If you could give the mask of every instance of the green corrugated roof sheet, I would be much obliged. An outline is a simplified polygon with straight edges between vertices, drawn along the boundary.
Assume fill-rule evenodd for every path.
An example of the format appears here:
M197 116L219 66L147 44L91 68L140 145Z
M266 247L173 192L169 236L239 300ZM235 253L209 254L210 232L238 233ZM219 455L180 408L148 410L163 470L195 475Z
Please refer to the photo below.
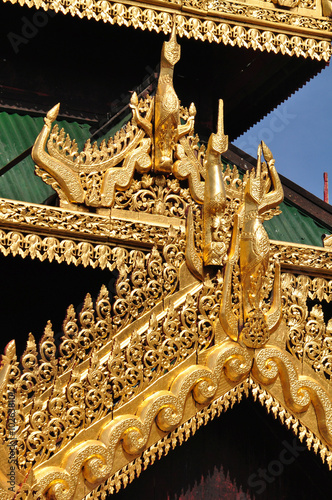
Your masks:
M264 223L270 239L318 246L322 246L322 235L329 232L328 228L316 221L288 202L283 202L280 207L283 213ZM0 112L0 167L4 166L32 145L43 125L43 117L32 117L28 115L9 114L5 112ZM34 175L34 164L30 156L28 157L5 174L0 177L0 197L36 203L42 203L54 192L51 187L44 184L40 178ZM72 139L76 139L80 150L90 135L90 126L74 122L58 121L59 127L63 127ZM107 133L107 137L111 136L125 123L130 119L129 114Z
M317 246L322 246L322 235L325 234L330 233L329 229L322 224L320 224L310 217L288 202L283 202L280 206L282 213L265 222L264 225L270 239L295 243L312 245Z

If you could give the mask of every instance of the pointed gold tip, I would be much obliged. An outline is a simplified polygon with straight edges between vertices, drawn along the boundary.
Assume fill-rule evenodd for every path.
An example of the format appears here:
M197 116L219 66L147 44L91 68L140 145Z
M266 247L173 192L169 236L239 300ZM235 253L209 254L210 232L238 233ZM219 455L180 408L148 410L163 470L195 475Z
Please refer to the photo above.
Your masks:
M174 15L173 19L173 23L171 33L169 40L164 42L161 57L161 66L160 71L162 72L163 67L165 64L173 66L179 61L180 57L180 46L177 42L176 31L176 18Z
M193 102L190 104L189 111L189 115L192 116L196 116L197 111L194 103Z
M15 340L11 340L7 345L5 348L5 355L6 355L8 359L12 360L15 357L16 353L16 345Z
M273 158L273 156L270 150L266 144L262 141L261 143L264 156L265 160L268 162L272 160Z
M262 151L262 147L261 143L260 143L257 150L257 161L259 161L260 163L261 159Z
M136 106L138 105L138 97L136 92L133 92L133 93L130 100L131 105Z
M46 118L52 122L57 118L59 111L60 107L60 103L58 103L47 113Z

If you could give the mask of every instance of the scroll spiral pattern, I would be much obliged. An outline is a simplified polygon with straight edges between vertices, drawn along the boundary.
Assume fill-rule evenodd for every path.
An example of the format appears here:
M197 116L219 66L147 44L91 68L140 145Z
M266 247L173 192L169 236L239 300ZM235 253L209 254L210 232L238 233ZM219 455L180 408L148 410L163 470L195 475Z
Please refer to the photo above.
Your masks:
M296 276L289 273L283 275L284 303L284 314L289 330L287 341L287 347L297 358L303 360L316 372L325 378L330 380L332 376L332 317L328 317L322 306L332 301L332 281L320 277L316 278L311 278L307 276Z
M236 373L236 378L240 380L246 377L251 367L251 357L244 349L232 342L227 342L223 345L214 348L208 358L208 367L197 365L193 365L175 378L169 391L160 391L150 396L139 406L135 415L126 415L118 417L105 424L99 434L98 440L90 440L77 445L66 457L60 469L48 468L39 468L37 472L38 485L46 494L46 498L63 499L68 500L72 498L77 482L79 470L82 470L85 479L96 484L111 475L115 451L121 442L124 449L129 455L135 455L139 453L146 447L151 429L155 421L162 432L168 432L178 426L181 422L184 412L185 403L190 392L202 404L207 405L213 397L223 374L229 365L233 365L230 372L237 366L241 371ZM210 380L208 387L199 385L202 379Z

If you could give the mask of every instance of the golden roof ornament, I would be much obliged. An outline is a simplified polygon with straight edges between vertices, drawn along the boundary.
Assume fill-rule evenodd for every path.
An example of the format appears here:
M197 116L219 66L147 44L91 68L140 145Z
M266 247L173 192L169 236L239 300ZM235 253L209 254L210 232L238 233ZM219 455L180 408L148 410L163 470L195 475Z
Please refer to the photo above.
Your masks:
M228 147L228 137L224 135L223 120L223 101L219 100L218 125L217 134L211 134L208 143L204 165L206 173L205 181L204 204L204 240L203 259L205 265L221 265L223 262L223 257L226 253L227 249L225 242L225 234L222 234L223 215L226 207L227 200L223 177L223 171L220 157L223 152L227 151Z
M263 312L264 284L270 260L269 246L269 238L262 224L264 212L277 207L283 200L283 189L274 165L274 159L268 147L263 142L258 146L257 169L251 171L244 190L243 202L239 209L237 216L237 222L234 226L229 258L226 265L222 304L220 312L220 321L225 330L234 341L239 339L248 347L258 348L265 344L281 320L280 264L276 260L272 303L269 309ZM240 306L238 320L234 315L231 305L232 295L231 287L232 271L237 259L239 259L240 286L241 290L239 300ZM261 157L263 151L267 163L262 164Z
M105 497L107 493L117 491L146 467L205 423L250 392L310 446L332 467L332 402L330 392L332 357L331 340L332 322L322 304L332 301L331 249L270 242L262 222L278 214L283 192L271 151L262 141L258 148L257 166L241 177L236 167L224 166L220 156L229 147L223 124L223 104L220 100L217 131L211 134L206 149L194 134L194 104L187 110L181 106L173 86L173 68L180 55L174 28L169 42L164 44L157 95L139 101L135 93L131 98L132 119L114 138L97 145L88 143L79 153L76 142L53 126L60 106L56 106L48 113L33 150L37 174L58 192L61 208L3 202L0 250L3 254L107 269L117 274L114 298L110 299L106 286L102 287L95 303L88 294L78 315L72 304L67 311L60 343L57 347L50 321L39 344L31 333L19 363L14 340L6 347L0 370L1 433L3 448L8 449L13 438L19 445L13 448L12 490L8 490L5 476L12 472L1 465L0 499L73 500ZM11 415L15 413L15 426L11 425Z
M149 171L171 173L173 166L173 153L181 138L192 133L194 126L195 106L191 104L186 124L180 125L180 103L173 86L173 76L174 66L180 57L180 47L176 40L176 25L174 24L170 40L163 45L157 91L155 98L139 103L135 92L131 99L130 106L133 111L133 121L112 140L102 142L101 145L87 143L82 153L78 154L76 142L71 140L55 127L51 133L51 126L59 113L59 104L50 110L45 119L45 124L32 150L32 156L37 165L36 172L40 176L57 191L60 199L60 206L80 209L113 207L115 189L125 190L129 187L135 172L144 173ZM184 178L193 174L186 172L186 167L180 163L174 168L177 178Z

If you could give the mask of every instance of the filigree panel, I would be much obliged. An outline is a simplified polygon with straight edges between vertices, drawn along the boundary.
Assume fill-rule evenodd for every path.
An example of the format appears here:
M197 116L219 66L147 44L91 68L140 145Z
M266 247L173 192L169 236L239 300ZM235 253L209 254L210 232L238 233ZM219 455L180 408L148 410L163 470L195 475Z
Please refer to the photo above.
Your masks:
M329 273L332 269L332 251L329 249L289 243L282 243L275 241L271 241L271 253L273 253L274 257L279 259L283 266L296 267L300 269L313 272L318 271L321 273Z
M110 235L111 225L110 218L87 213L68 211L58 208L15 201L4 199L0 199L0 221L2 225L20 225L24 227L32 227L42 231L61 231L84 234L90 236L97 235L101 237Z
M169 308L157 317L153 312L143 323L139 322L140 334L135 329L135 320L154 306L169 293L174 292L176 285L171 277L172 288L167 287L167 280L172 274L163 273L161 260L156 253L147 256L148 264L145 270L143 255L133 252L127 254L120 252L117 268L120 272L116 287L117 292L123 285L140 284L139 293L144 294L144 281L148 290L154 276L165 276L163 295L155 296L152 302L146 299L142 301L140 311L136 295L135 304L138 312L125 316L118 313L124 309L117 294L111 303L107 290L103 286L94 306L89 294L85 299L82 311L77 316L73 306L69 306L63 326L64 335L58 345L49 321L38 347L31 333L20 364L17 359L13 341L7 349L5 359L8 363L8 391L2 393L2 409L8 408L8 393L15 392L18 448L17 460L20 467L47 460L56 452L64 447L81 429L86 429L111 411L115 411L193 354L197 357L199 353L214 345L222 282L220 275L200 286L194 294L185 294L177 298L178 306L171 302ZM0 435L6 436L7 411L3 411L1 416ZM121 332L130 321L129 337L118 336L116 332ZM127 296L127 301L133 295L132 291ZM131 274L128 273L131 261Z
M7 372L7 391L2 391L2 409L8 408L8 398L11 393L15 394L15 404L17 464L23 475L26 468L35 465L39 486L48 498L72 498L78 478L74 473L67 474L66 468L49 485L49 468L44 466L48 459L61 450L78 435L81 430L90 428L94 423L107 416L109 422L101 431L99 443L89 440L77 448L72 448L75 458L89 475L88 480L92 485L111 473L115 450L121 440L128 455L136 455L143 446L133 435L141 432L144 443L148 441L150 429L155 419L159 428L164 432L174 429L180 424L189 393L193 391L194 399L203 406L208 404L216 390L224 369L230 381L240 381L246 376L251 365L251 358L240 347L228 342L209 351L208 357L210 361L207 368L198 364L190 365L173 380L170 392L161 390L146 400L142 400L141 408L135 416L113 417L113 412L156 379L163 377L177 365L196 350L197 354L213 345L213 320L217 315L217 304L205 299L209 285L191 298L186 297L176 313L172 305L159 326L155 316L151 317L146 335L133 334L128 345L121 349L124 357L117 356L117 347L113 345L105 361L100 350L110 334L110 306L106 292L103 288L96 305L97 322L89 295L79 316L80 331L71 308L65 323L65 338L59 347L60 357L56 357L56 350L51 325L48 324L38 350L32 334L29 338L20 368L16 357L14 341L7 346L4 359L4 368ZM106 460L107 469L96 477L96 470L88 466L86 453L94 455L98 451ZM1 434L5 435L8 422L7 411L2 411ZM119 401L119 379L129 393ZM76 346L74 359L67 356L70 342ZM127 365L121 375L121 363ZM65 488L57 487L58 479ZM193 324L197 324L197 330L191 331ZM169 413L167 407L175 409ZM86 449L82 456L80 449ZM198 301L199 315L196 310Z
M113 384L114 406L120 406L137 394L147 385L152 383L183 361L192 354L197 355L202 351L214 345L216 330L216 321L219 311L219 302L222 286L222 281L219 275L214 282L208 281L199 292L194 295L187 295L183 304L176 310L172 304L167 310L160 321L152 313L147 330L143 333L139 334L134 330L125 351L121 351L119 343L115 341L107 364L108 376Z
M309 365L314 371L331 380L332 372L332 314L327 312L330 308L325 307L325 313L323 308L324 304L329 304L332 300L332 280L327 280L323 278L311 278L307 276L297 276L290 274L283 274L283 287L284 315L289 328L287 342L288 349L299 359Z
M163 245L171 225L177 230L180 226L180 219L173 217L165 218L162 223L148 218L139 221L135 221L135 214L131 214L131 221L126 213L117 211L110 212L108 216L97 214L69 211L58 208L47 207L40 205L0 199L0 223L2 227L16 227L20 229L33 229L39 233L51 233L58 235L66 234L70 237L88 238L102 240L108 239L143 241L146 243Z
M299 8L313 9L317 9L318 5L319 5L317 1L318 0L263 0L267 3L270 3L271 5L276 4L283 5L287 7L296 6L301 7Z
M166 179L165 175L152 176L148 174L144 174L140 180L133 179L130 188L123 192L117 191L115 195L115 201L114 208L123 209L127 209L136 212L148 213L183 219L186 217L186 212L189 206L196 207L190 195L189 189L181 186L179 180L174 178Z
M107 268L113 270L115 258L114 247L104 244L97 244L85 241L78 242L71 239L59 239L51 236L43 238L36 234L26 234L15 231L9 231L7 232L0 230L0 252L5 256L10 255L24 258L28 256L32 259L37 259L43 262L47 260L50 262L54 261L60 263L64 262L68 264L81 265L85 267L90 266L93 268L99 267L103 269ZM130 231L131 224L123 224L118 227L127 227L128 235L128 239L134 235ZM167 245L169 238L165 233L164 245ZM160 236L160 231L155 230L156 236ZM141 236L146 244L143 231ZM125 239L126 233L122 234ZM134 241L137 242L135 236Z
M314 28L318 29L318 30L331 29L331 23L325 19L316 19L313 17L309 17L302 16L291 10L282 9L278 10L271 8L260 8L255 5L244 5L236 2L228 1L214 0L209 2L209 7L208 11L220 14L223 13L238 15L244 15L248 18L253 18L257 20L271 21L275 23L285 23L285 25L291 25L299 27ZM191 5L194 0L185 0L185 5ZM283 0L277 0L280 6ZM239 34L241 33L239 29Z

